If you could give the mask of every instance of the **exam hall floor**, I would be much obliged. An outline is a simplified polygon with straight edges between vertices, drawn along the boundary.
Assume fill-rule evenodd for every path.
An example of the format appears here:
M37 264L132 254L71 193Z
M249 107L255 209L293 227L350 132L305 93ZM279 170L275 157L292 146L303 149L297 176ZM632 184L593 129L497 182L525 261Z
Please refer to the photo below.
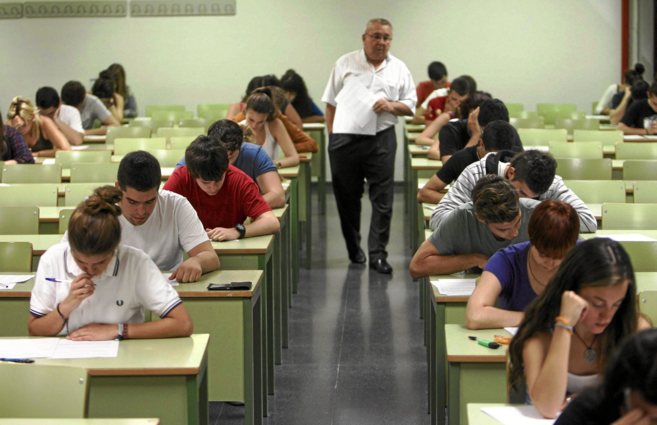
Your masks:
M392 277L378 274L364 266L350 266L341 232L334 198L329 186L327 196L327 214L319 215L316 195L312 200L313 245L311 270L301 268L298 294L294 295L289 318L289 348L283 350L282 365L276 366L275 396L269 396L269 414L262 422L268 425L422 425L431 422L427 411L427 368L423 336L423 323L419 318L418 283L412 281L407 270L410 259L408 216L404 215L403 191L396 189L388 259L394 270ZM243 408L213 401L210 410L211 424L243 424ZM363 198L362 230L365 250L371 210L366 194Z

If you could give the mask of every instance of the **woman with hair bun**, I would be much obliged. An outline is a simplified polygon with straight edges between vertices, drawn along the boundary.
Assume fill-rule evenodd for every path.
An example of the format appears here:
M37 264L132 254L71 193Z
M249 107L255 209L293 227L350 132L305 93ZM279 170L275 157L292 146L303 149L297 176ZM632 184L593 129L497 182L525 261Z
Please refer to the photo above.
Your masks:
M121 200L122 191L112 186L105 186L96 189L93 194L78 206L71 216L66 240L49 248L40 260L30 302L30 315L28 326L30 335L41 336L67 335L70 340L104 340L134 338L157 338L190 336L193 328L192 322L178 294L165 279L157 267L145 253L138 249L120 244L121 228L119 220L121 210L116 204ZM160 316L161 320L144 323L144 308Z

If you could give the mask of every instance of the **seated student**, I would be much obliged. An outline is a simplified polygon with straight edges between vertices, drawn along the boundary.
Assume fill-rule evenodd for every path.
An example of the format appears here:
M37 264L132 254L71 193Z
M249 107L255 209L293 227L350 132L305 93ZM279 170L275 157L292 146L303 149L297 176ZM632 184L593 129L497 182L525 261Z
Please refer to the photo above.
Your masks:
M137 248L121 245L121 227L118 217L122 211L116 204L121 198L121 191L109 185L95 189L94 193L77 207L70 219L67 239L49 248L39 262L30 302L29 334L36 336L66 335L73 340L98 340L177 337L189 336L193 329L192 321L177 293L165 279L158 268L146 254ZM144 323L144 308L158 314L161 320Z
M643 79L642 75L646 68L640 63L636 63L633 69L627 69L623 74L623 81L619 84L611 84L605 91L598 102L593 113L598 114L610 115L610 111L617 107L621 102L622 98L629 97L632 84L638 79Z
M655 361L655 353L657 353L657 328L641 331L627 338L613 354L605 368L601 386L585 390L572 400L556 420L555 425L632 425L648 425L657 423L657 369Z
M210 238L219 241L230 240L275 233L280 230L280 223L265 200L263 199L255 182L243 172L229 164L227 151L222 144L217 143L215 139L207 136L198 136L187 148L185 154L186 165L175 170L164 186L164 190L170 190L186 197L195 209ZM243 224L247 217L251 219L249 223Z
M411 276L415 279L430 275L449 274L474 268L483 268L490 256L500 249L512 244L528 240L527 227L532 210L540 202L525 198L519 199L518 193L508 180L494 175L486 175L477 182L472 192L472 200L447 214L442 224L418 249L412 259L409 268Z
M287 98L290 103L298 113L304 123L324 122L324 115L321 109L317 106L309 95L306 85L302 77L291 68L281 77L280 83L282 88L286 93Z
M609 115L609 119L612 124L617 125L624 115L629 105L633 100L633 89L635 83L642 82L642 84L647 85L647 84L642 77L643 69L640 74L636 69L631 70L627 70L624 74L623 84L618 85L618 92L612 96L608 107L604 108L603 112ZM646 97L647 86L643 90L643 94L642 98ZM640 64L636 64L635 66L639 66L644 67ZM640 89L639 85L637 85L637 89ZM601 106L599 102L598 107Z
M647 322L638 315L636 299L636 282L629 255L618 242L605 238L594 238L582 242L570 251L543 292L528 308L518 330L509 347L510 368L509 383L517 391L525 383L528 397L543 417L554 418L563 407L568 395L576 395L586 388L599 383L601 371L622 340L631 335L639 328L649 327Z
M246 105L244 111L245 119L239 123L244 129L244 139L261 146L279 168L290 167L295 166L299 164L299 157L293 143L282 122L278 117L279 113L273 102L271 91L267 88L255 89L246 101ZM283 152L284 158L279 159L279 151Z
M643 99L635 101L629 106L621 121L618 125L618 129L629 135L652 135L657 134L657 81L649 87L647 94L647 99Z
M430 80L420 82L416 87L417 100L416 105L422 105L429 96L442 89L441 93L436 93L436 96L446 96L449 85L447 69L443 63L438 61L433 61L428 66L427 72Z
M427 124L437 118L442 113L448 113L453 118L459 118L460 106L474 91L471 86L468 80L461 76L454 79L451 83L446 96L435 97L428 102L426 107L421 106L415 114L416 117L421 116L417 114L424 112L422 116Z
M96 96L87 93L85 88L79 81L69 81L62 86L61 95L62 101L66 104L75 107L80 113L83 127L86 135L102 135L107 133L107 127L93 128L95 121L98 120L104 126L119 126L119 122Z
M621 103L614 109L610 113L609 119L611 124L618 125L621 121L630 106L636 102L647 99L649 86L647 82L642 79L637 79L628 90L630 94L629 97L624 97Z
M124 99L120 94L115 91L115 82L111 78L108 71L101 71L98 77L95 81L92 87L92 94L97 97L110 112L117 122L122 122L124 115Z
M519 325L524 315L524 310L537 296L542 293L568 251L575 246L579 233L579 220L575 211L569 204L554 200L545 200L535 208L529 220L528 229L529 241L509 246L498 251L487 262L473 292L468 301L466 311L466 328L473 329L499 328Z
M519 143L519 137L515 128L507 122L499 120L492 122L485 127L481 138L476 146L469 147L455 152L443 166L429 180L418 192L417 197L418 202L438 203L442 198L444 194L442 192L446 186L458 178L465 168L472 163L478 161L489 152L507 151L512 154L512 149L518 149L515 140Z
M33 156L54 157L56 150L71 150L70 145L64 135L58 128L51 118L44 116L40 116L37 111L29 100L22 97L18 96L14 98L9 106L7 115L10 125L18 130L23 137L25 142L31 151Z
M124 67L118 63L113 63L106 70L110 78L114 81L115 87L115 92L122 97L124 101L123 116L128 118L132 118L138 116L138 111L136 99L126 81L126 73Z
M236 121L241 121L248 97L257 89L262 88L269 88L272 94L270 97L274 100L274 103L280 113L286 117L288 121L298 128L302 128L303 122L295 108L288 100L281 86L280 80L273 74L253 77L248 84L244 95L240 103L231 104L227 113L226 118Z
M262 147L252 143L243 143L243 132L239 125L233 121L224 118L212 124L208 130L208 135L222 143L228 153L229 163L242 171L250 177L258 184L261 194L271 208L279 208L285 206L285 194L277 168ZM185 165L184 158L178 162L177 167Z
M580 233L595 232L597 228L597 221L588 207L573 191L566 187L561 177L555 175L556 167L556 162L550 154L534 150L528 150L515 155L508 164L500 159L500 153L489 153L480 160L467 166L433 211L430 223L432 229L438 227L447 213L456 208L470 199L472 189L481 176L488 174L496 174L509 180L518 191L521 197L535 198L539 200L554 199L560 200L569 204L576 210L580 219Z
M194 282L199 280L202 274L219 268L219 260L204 229L194 209L185 197L167 190L159 191L161 179L161 168L156 158L146 151L135 151L127 154L120 162L116 185L123 193L119 204L122 212L120 218L123 243L140 249L147 253L161 270L173 270L169 278L181 282ZM189 257L183 261L182 251Z
M3 125L2 118L0 114L0 161L2 161L6 164L30 164L34 163L34 159L21 134L17 130L10 126Z
M45 116L53 120L59 129L65 136L71 145L81 145L83 142L84 132L79 111L72 106L61 104L59 95L54 88L45 86L38 89L36 93L35 101L38 108L40 116Z

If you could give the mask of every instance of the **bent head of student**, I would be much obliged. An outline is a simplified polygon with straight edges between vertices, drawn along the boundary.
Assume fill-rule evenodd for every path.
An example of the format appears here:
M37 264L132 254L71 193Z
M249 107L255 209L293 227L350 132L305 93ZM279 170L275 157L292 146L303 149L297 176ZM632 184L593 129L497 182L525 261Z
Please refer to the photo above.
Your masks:
M514 140L519 137L515 128L507 122L501 120L491 121L483 130L481 139L477 151L480 157L489 152L495 152L503 150L512 150L514 147Z
M84 86L78 81L69 81L62 86L61 93L61 98L64 103L71 106L78 107L84 101L86 94L86 90Z
M119 204L122 210L123 215L132 225L140 225L146 222L156 207L158 191L161 181L161 168L156 158L151 154L145 151L135 151L129 153L122 159L118 169L116 187L122 191L122 198Z
M45 86L38 89L35 96L35 101L41 115L47 116L53 118L57 109L60 105L60 99L59 95L53 87Z
M649 88L647 94L648 103L653 110L657 112L657 82L656 82L649 86Z
M510 382L517 383L522 375L522 352L525 342L530 338L540 332L551 333L555 325L555 319L564 313L561 308L565 292L570 291L585 301L586 305L576 323L572 323L575 332L589 341L595 338L600 342L600 352L595 353L600 364L604 364L613 351L625 337L635 332L637 328L636 283L633 268L628 254L618 242L607 238L594 238L579 243L569 251L543 293L539 295L527 309L523 320L516 335L513 339L509 350L511 362Z
M369 20L366 26L365 31L362 36L363 48L366 57L368 61L376 65L380 64L387 58L393 35L393 28L391 22L383 18L377 18Z
M301 99L306 99L309 97L307 88L305 83L302 77L292 69L289 69L281 78L280 82L281 84L281 88L286 92L287 98L292 103L297 97Z
M258 88L248 97L244 111L246 122L249 128L255 131L259 131L264 128L265 122L272 121L276 118L279 112L274 103L272 90L268 88Z
M38 134L38 125L34 125L37 118L37 112L30 100L20 96L15 96L12 100L8 108L7 117L10 125L15 128L24 136L30 135L35 136Z
M529 267L535 267L544 271L555 271L567 253L575 246L579 233L580 224L578 215L573 207L565 202L549 199L540 203L533 211L528 224L528 232L531 244L528 257Z
M205 136L198 136L187 148L185 154L185 160L188 171L194 179L203 192L211 196L217 195L223 185L225 176L229 163L226 148L213 137Z
M121 226L118 218L121 213L121 209L117 204L121 199L121 191L114 186L104 186L96 189L93 194L77 206L70 219L67 233L72 257L83 272L92 277L103 273L109 264L120 241L121 235Z
M108 71L102 71L99 76L94 83L92 87L92 94L100 99L107 108L111 107L114 103L115 84L113 80L109 77Z
M555 178L557 164L555 159L550 154L536 150L528 150L517 154L513 158L506 172L506 176L518 191L521 197L536 198L547 191Z
M208 136L216 139L224 146L227 152L230 164L233 164L239 156L241 146L244 139L244 135L240 126L232 120L223 119L213 123L208 130Z
M432 61L428 66L428 75L430 79L433 83L435 89L443 88L447 86L448 77L448 73L445 65L441 62L437 61Z
M470 114L484 102L493 98L490 93L482 91L476 91L467 95L465 100L461 104L459 110L459 116L462 118L468 118Z
M496 175L484 175L475 185L472 192L472 201L476 218L482 223L486 225L493 235L498 238L504 240L511 240L518 236L522 221L521 213L518 194L512 185L506 180Z
M453 80L450 86L445 105L446 110L454 111L458 113L462 104L466 101L471 94L470 86L469 81L461 76Z
M127 93L126 79L126 75L124 67L118 63L112 63L107 69L108 77L112 79L115 85L116 91L125 97Z
M509 122L509 113L507 108L503 102L499 99L489 99L482 102L479 107L478 123L483 128L493 121L498 120Z

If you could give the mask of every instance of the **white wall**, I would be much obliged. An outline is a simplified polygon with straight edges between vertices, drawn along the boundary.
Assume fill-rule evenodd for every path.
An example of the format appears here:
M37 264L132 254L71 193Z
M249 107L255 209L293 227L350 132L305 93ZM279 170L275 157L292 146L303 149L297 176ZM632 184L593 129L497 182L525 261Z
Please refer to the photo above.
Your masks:
M145 104L182 103L194 110L197 103L237 101L251 76L267 73L281 74L290 66L306 78L312 97L319 100L332 65L339 55L360 47L365 22L371 17L385 17L391 20L395 29L392 52L407 63L417 82L426 79L426 65L432 60L441 60L447 65L451 79L465 72L475 77L481 88L508 102L521 102L532 111L536 102L576 102L581 110L590 111L591 104L610 83L619 81L620 45L620 3L616 0L415 0L406 2L386 0L281 0L277 1L237 0L237 15L222 17L62 19L25 19L0 21L0 39L3 45L0 72L0 109L4 114L12 96L21 94L32 98L38 86L51 85L59 89L66 80L77 79L86 84L112 62L122 62L142 112Z

